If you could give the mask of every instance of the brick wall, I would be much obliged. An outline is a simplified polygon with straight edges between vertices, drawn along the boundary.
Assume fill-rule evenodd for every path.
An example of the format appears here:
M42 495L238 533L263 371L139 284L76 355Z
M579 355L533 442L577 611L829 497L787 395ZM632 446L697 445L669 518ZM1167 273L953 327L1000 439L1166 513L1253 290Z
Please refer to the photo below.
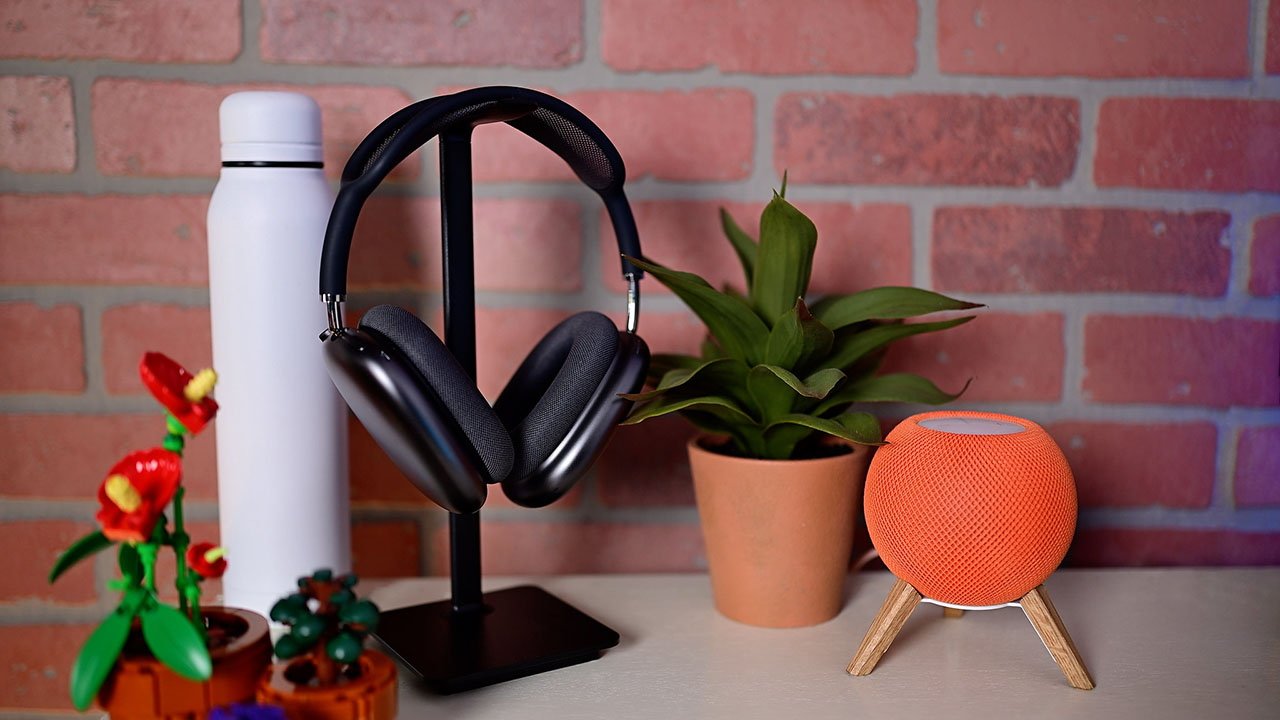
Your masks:
M469 85L519 84L554 92L586 111L621 147L646 249L654 258L723 280L737 271L716 226L719 205L747 225L787 168L792 199L819 224L815 291L848 291L876 284L917 284L989 304L980 320L944 335L919 338L894 352L891 363L956 387L974 378L961 407L1018 413L1046 424L1077 470L1084 511L1070 561L1078 565L1280 564L1280 1L1274 0L917 0L340 0L138 0L130 3L6 1L0 9L0 322L7 338L0 359L0 707L64 708L67 656L108 605L106 560L49 588L40 579L60 547L92 524L94 488L106 466L125 450L155 441L156 416L132 369L142 348L164 349L191 366L209 362L205 213L218 168L216 105L229 91L285 87L309 92L323 107L330 174L374 124L409 101ZM505 127L483 127L476 135L480 386L492 398L532 342L563 315L587 307L621 315L623 303L600 210L554 157ZM705 566L683 448L690 431L680 420L623 429L590 478L550 510L526 511L495 497L485 514L485 569L493 574L696 570ZM391 300L439 317L438 236L432 151L402 167L365 216L352 269L353 309ZM445 572L443 513L428 506L355 425L351 426L356 569L373 576ZM668 292L649 284L642 329L657 351L696 348L698 325ZM189 466L192 517L216 529L216 483L211 437L193 442Z

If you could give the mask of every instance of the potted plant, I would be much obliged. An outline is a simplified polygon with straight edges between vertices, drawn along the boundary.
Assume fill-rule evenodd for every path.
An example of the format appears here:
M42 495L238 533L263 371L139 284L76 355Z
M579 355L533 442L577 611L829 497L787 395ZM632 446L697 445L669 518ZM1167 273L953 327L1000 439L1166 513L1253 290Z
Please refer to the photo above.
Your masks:
M364 640L377 626L379 610L371 601L357 598L354 589L358 579L353 573L335 577L331 570L323 569L298 579L299 592L284 597L275 604L270 613L271 619L290 627L275 643L275 655L285 662L275 663L261 681L257 696L260 701L283 707L289 718L307 720L392 720L397 712L396 668L394 662L381 653L364 649Z
M200 581L221 576L228 564L221 549L210 543L191 543L183 522L182 454L187 434L196 435L216 416L218 404L209 396L217 377L211 369L193 375L160 353L145 353L140 365L141 380L167 411L166 434L161 446L129 453L109 470L98 489L99 511L95 517L102 528L79 539L58 558L48 577L51 583L74 564L116 545L121 578L110 585L123 594L120 604L87 639L72 667L70 683L71 702L82 711L95 700L114 718L169 718L204 717L216 706L252 699L258 677L270 661L270 644L266 619L239 609L200 607ZM176 561L177 608L159 601L155 568L161 550L172 550ZM164 511L172 507L172 525Z
M677 412L708 434L693 439L688 447L716 607L724 616L751 624L782 627L814 624L832 618L840 610L863 478L872 446L882 443L879 421L866 411L849 411L856 404L872 402L944 403L957 397L916 374L879 372L886 348L895 341L921 333L941 331L969 321L973 316L907 324L904 319L944 311L968 310L980 306L914 287L882 287L821 298L810 306L805 300L818 233L812 222L785 199L786 179L761 213L758 242L721 210L722 228L742 264L748 291L716 290L702 278L646 260L630 259L673 291L704 323L708 332L699 356L655 354L650 372L653 389L627 396L636 403L625 425Z

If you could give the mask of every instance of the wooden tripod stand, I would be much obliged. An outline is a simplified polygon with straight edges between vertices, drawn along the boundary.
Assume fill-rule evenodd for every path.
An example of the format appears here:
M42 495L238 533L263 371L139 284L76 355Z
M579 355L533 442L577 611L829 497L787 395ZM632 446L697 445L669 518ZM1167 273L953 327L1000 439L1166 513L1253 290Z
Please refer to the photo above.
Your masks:
M1048 651L1072 687L1090 691L1095 685L1061 619L1049 598L1044 586L1040 585L1014 603L1021 607ZM858 676L869 675L892 643L910 615L924 598L915 588L898 578L864 637L855 655L847 667L847 673ZM944 606L946 617L960 617L963 613L962 609Z

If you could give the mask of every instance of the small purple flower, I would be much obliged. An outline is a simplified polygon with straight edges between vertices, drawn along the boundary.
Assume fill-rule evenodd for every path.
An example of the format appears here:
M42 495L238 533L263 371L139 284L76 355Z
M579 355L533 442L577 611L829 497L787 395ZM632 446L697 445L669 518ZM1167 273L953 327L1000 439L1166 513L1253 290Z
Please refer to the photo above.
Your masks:
M243 703L213 709L207 720L287 720L283 709L277 706L247 703Z

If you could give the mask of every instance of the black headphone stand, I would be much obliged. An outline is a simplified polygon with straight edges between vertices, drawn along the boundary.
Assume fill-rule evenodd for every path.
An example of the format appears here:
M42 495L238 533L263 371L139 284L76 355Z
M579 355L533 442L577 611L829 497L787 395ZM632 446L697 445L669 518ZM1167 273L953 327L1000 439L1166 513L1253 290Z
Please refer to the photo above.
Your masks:
M478 513L449 515L451 599L382 612L374 637L431 690L446 694L477 688L592 660L620 641L618 633L541 588L525 585L484 594L481 590L480 518ZM445 343L460 365L474 378L476 373L474 266L471 155L471 125L444 130L439 137Z

